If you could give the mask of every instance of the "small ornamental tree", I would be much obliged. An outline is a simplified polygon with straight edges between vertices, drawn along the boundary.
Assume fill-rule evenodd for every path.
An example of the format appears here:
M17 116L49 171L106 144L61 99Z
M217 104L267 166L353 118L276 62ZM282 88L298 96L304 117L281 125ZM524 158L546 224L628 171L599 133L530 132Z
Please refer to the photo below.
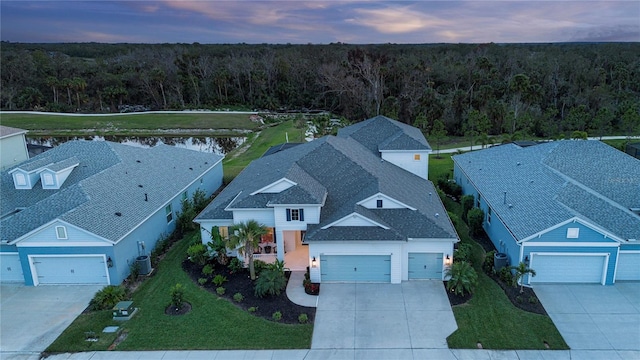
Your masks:
M231 235L229 241L229 246L237 249L240 254L247 257L251 280L256 280L256 274L253 259L253 255L261 239L261 236L267 233L266 227L254 220L249 220L249 221L235 225L231 229Z
M229 261L227 254L227 243L222 237L219 232L219 228L217 226L213 226L211 233L211 241L207 243L209 250L210 256L214 258L220 265L226 266Z
M171 305L175 307L177 309L182 309L182 308L184 304L184 287L181 283L177 283L170 289L171 301Z
M521 261L517 266L512 266L509 268L515 271L513 278L513 286L516 287L518 286L518 283L520 283L520 293L524 292L523 288L523 284L522 280L525 275L530 274L533 278L536 274L535 270L529 268L527 264Z
M462 211L462 219L467 222L467 215L468 211L472 209L474 205L474 196L472 195L465 195L461 197Z
M450 277L447 283L447 290L454 292L457 296L463 296L466 294L472 294L475 290L478 280L478 275L472 266L468 262L462 261L458 261L446 270L446 276Z

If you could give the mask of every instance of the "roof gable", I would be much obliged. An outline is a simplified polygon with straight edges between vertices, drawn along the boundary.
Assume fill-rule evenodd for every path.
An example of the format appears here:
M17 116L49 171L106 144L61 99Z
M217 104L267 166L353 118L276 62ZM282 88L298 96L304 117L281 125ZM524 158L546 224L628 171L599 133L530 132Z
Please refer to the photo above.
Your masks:
M279 193L293 186L297 185L296 183L286 178L282 178L255 191L249 195L255 195L261 193Z
M377 222L358 213L354 212L347 215L342 218L335 221L322 227L323 230L332 227L342 227L346 226L353 227L379 227L386 230L390 228L389 227Z

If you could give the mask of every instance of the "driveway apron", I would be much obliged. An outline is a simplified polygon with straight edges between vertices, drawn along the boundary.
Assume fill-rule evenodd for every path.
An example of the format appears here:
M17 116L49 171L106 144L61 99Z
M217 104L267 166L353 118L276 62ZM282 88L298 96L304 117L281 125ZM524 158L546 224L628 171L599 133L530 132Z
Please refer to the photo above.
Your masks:
M457 327L442 281L411 281L400 284L342 283L322 284L317 306L311 349L447 349L446 339Z
M0 346L1 358L5 358L8 353L30 353L44 351L66 328L88 305L93 296L103 286L99 285L57 286L43 286L33 287L21 285L1 285L0 290Z
M606 286L595 284L553 284L535 285L534 290L554 323L566 342L572 350L640 350L640 282L619 282L614 285Z

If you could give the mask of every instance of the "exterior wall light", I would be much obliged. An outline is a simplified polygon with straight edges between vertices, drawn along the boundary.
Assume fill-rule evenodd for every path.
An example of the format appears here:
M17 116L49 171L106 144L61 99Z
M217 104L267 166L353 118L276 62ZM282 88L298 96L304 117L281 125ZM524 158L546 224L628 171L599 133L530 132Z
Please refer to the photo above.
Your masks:
M113 266L113 261L111 257L109 256L106 261L108 268L112 268Z
M447 254L445 260L445 265L447 265L447 266L451 265L451 258L449 254Z
M316 268L317 266L317 261L315 255L312 259L311 264L313 268Z
M530 262L529 256L527 255L524 260L524 263L528 265Z

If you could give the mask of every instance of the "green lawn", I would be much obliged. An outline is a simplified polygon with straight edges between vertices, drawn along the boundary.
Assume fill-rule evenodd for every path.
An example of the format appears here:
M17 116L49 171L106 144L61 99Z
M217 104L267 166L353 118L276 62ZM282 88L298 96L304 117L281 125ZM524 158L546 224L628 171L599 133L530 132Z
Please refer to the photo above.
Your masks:
M258 133L251 134L244 145L228 154L223 162L225 183L229 182L236 176L252 161L260 157L272 146L279 144L285 143L288 135L289 142L304 142L304 129L299 129L295 127L293 121L289 120L275 126L267 128Z
M155 275L144 282L133 295L134 305L141 310L129 321L120 323L111 320L111 311L106 311L80 315L45 352L69 352L106 350L115 338L115 334L104 334L100 331L107 325L121 325L123 330L128 332L127 338L117 346L118 350L250 349L283 349L310 348L313 324L295 325L280 324L255 317L194 284L182 269L180 264L186 255L186 250L196 234L192 233L176 244L162 261ZM164 314L165 307L170 303L170 288L177 283L185 284L185 300L192 304L193 308L190 313L180 316L170 316ZM86 331L93 331L100 336L100 342L85 342Z
M75 116L40 114L12 114L2 113L0 119L3 125L29 130L33 134L44 134L49 135L82 133L101 134L107 133L114 135L118 134L141 133L152 133L158 130L179 129L181 134L190 129L219 130L256 130L260 125L249 120L249 114L206 114L202 113L156 114L131 114L112 116Z

